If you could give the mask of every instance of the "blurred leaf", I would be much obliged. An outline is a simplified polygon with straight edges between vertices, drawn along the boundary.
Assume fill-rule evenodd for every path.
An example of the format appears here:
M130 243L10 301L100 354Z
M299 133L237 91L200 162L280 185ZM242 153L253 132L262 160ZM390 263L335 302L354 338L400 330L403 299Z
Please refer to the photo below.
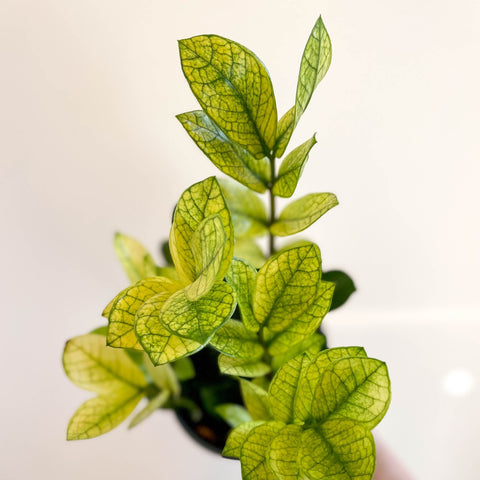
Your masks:
M135 283L145 278L151 277L156 275L156 265L152 257L142 244L133 238L116 232L114 239L114 249L131 283Z
M267 215L264 202L259 197L259 196L247 188L226 179L221 179L219 182L225 197L232 219L236 238L247 237L261 236L268 233L267 222Z
M223 420L232 427L234 428L244 423L252 420L251 416L246 409L242 405L234 404L222 404L217 406L215 410L218 415L220 415Z
M254 239L248 238L240 238L235 241L234 253L234 257L244 260L256 269L260 268L264 264L266 259L264 254Z
M335 283L335 289L331 305L330 310L333 310L343 305L348 299L353 292L355 292L356 288L352 279L344 272L336 270L325 272L322 273L322 278L327 281Z
M219 369L221 373L228 375L251 378L261 377L271 372L270 366L259 360L250 360L240 359L221 354L220 353L218 360Z
M282 157L287 147L294 129L295 127L295 106L294 106L284 114L278 122L277 133L274 151L275 153L275 157L278 158Z
M252 417L253 420L268 420L272 419L267 392L260 387L249 381L240 378L240 384L243 401L245 406Z
M194 365L191 359L187 357L181 358L175 361L172 365L175 372L177 376L180 381L186 381L194 378L196 374Z
M170 396L170 392L166 391L162 391L148 402L146 406L133 418L129 425L129 428L133 428L145 420L158 409L162 407L169 400Z

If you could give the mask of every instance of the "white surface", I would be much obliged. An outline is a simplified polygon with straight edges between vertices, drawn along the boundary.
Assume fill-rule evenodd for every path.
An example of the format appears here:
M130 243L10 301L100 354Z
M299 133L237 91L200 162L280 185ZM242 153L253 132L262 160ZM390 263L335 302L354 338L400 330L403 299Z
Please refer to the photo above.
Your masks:
M479 478L474 471L478 425L478 370L469 370L476 380L468 397L448 397L442 387L446 373L480 364L474 354L479 336L478 274L480 267L479 118L479 3L473 0L384 2L372 0L362 2L265 0L220 1L86 0L0 0L0 173L2 342L0 365L2 370L0 478L7 480L130 478L141 469L140 478L238 478L238 464L222 461L216 475L217 461L190 444L188 454L178 451L184 437L173 429L169 416L159 416L131 433L121 429L93 442L65 443L65 422L86 395L65 381L59 361L64 340L100 324L100 309L126 283L111 249L112 232L118 229L135 236L152 248L167 234L172 208L182 189L216 171L191 142L173 115L197 107L179 68L176 40L200 33L218 33L234 39L253 49L264 61L272 75L281 114L292 105L300 54L318 13L322 13L334 45L334 60L291 142L295 146L316 131L318 141L297 192L334 191L341 203L307 233L321 245L325 268L342 268L353 274L359 290L346 309L327 320L337 342L373 345L372 354L388 360L393 374L394 401L381 433L422 479ZM348 328L349 322L360 320L358 328Z

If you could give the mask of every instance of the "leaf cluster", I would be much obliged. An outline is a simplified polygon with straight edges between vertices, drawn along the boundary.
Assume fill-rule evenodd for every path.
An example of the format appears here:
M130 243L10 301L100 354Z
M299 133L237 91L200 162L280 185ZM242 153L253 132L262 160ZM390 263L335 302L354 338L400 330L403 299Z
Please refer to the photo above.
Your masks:
M320 248L310 241L297 241L277 251L274 239L300 233L339 203L334 193L310 193L291 202L277 215L275 198L290 198L294 194L316 140L315 135L289 151L277 169L276 160L285 154L293 132L331 62L331 42L321 18L317 19L302 56L294 105L279 119L271 79L263 63L251 51L235 42L215 35L202 35L179 41L182 70L201 108L176 117L203 153L230 179L210 177L187 188L177 202L165 252L167 265L157 266L152 256L136 239L120 234L115 235L114 248L131 284L115 296L102 312L109 325L67 342L64 354L64 370L74 383L99 395L78 408L68 427L68 439L90 438L111 430L128 416L144 396L149 402L130 422L133 427L159 408L188 409L191 419L200 418L206 413L234 427L223 453L241 460L243 479L369 479L375 467L374 446L370 431L381 419L388 406L391 391L385 364L367 357L362 347L327 349L325 337L318 329L328 310L341 306L356 288L348 275L340 271L323 272ZM206 347L218 355L217 366L207 389L188 397L188 381L201 375L200 351ZM213 384L223 385L225 378L238 380L239 395L221 399ZM267 236L269 249L265 252L257 241ZM266 193L267 205L260 195Z

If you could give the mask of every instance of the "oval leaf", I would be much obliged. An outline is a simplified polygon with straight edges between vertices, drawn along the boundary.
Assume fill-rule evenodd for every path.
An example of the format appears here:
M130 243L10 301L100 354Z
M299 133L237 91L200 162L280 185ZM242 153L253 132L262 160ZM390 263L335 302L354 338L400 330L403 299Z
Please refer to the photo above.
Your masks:
M202 108L229 139L246 149L257 159L268 156L274 145L276 132L277 114L272 84L267 71L259 59L248 49L228 39L213 35L203 35L179 41L179 46L182 68L189 85Z
M115 302L111 305L108 318L109 324L107 338L107 345L118 348L129 348L141 350L141 349L134 332L135 316L139 308L150 298L158 294L163 293L170 295L179 289L180 285L164 277L153 277L140 281L123 291L120 296L117 296Z
M258 273L255 291L254 314L258 322L266 325L271 331L280 331L288 327L295 319L306 311L315 298L321 275L321 258L319 249L315 244L308 243L282 251L271 257Z
M321 17L319 17L311 33L304 50L302 57L297 85L295 108L295 126L308 105L315 89L319 83L324 77L330 65L332 55L331 42Z
M313 137L295 149L286 156L281 165L279 170L277 179L274 184L273 189L273 193L278 196L287 198L292 196L295 190L308 158L309 153L311 149L317 142L314 135Z
M273 224L270 229L271 233L278 236L288 236L303 231L311 225L329 210L339 204L335 195L330 193L313 193L300 198L287 206L281 213L278 221Z
M236 305L234 292L231 286L223 282L219 282L205 295L194 301L190 301L187 297L184 291L180 291L171 296L166 302L160 313L160 320L172 334L203 344L209 341L213 335L232 315Z
M106 346L104 335L88 334L71 339L66 343L63 355L63 364L65 372L71 381L81 388L103 394L128 387L135 389L142 389L146 384L144 376L138 367L131 359L125 351L110 348Z
M135 239L119 233L116 233L114 239L114 249L131 283L134 283L142 279L156 275L156 266L152 257L142 244Z
M226 235L226 243L223 257L218 276L222 278L228 270L233 254L233 227L229 211L219 185L215 177L210 177L189 187L181 196L175 210L173 223L170 233L169 244L170 250L178 275L186 285L194 282L201 272L197 270L195 256L192 250L192 243L194 234L205 219L213 215L219 215Z
M217 167L225 174L233 178L247 187L257 192L261 193L265 192L270 176L270 169L268 159L265 158L258 160L245 150L238 145L230 141L208 116L202 110L184 113L176 116L190 136L201 150L212 162Z

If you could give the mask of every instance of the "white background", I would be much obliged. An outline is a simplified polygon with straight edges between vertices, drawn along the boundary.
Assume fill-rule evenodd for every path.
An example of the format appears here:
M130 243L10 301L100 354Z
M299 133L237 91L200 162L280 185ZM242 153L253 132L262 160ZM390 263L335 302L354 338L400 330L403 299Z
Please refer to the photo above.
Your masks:
M60 359L64 340L102 324L99 312L126 283L110 244L115 230L135 236L156 252L158 241L167 237L173 205L185 187L217 172L188 137L173 115L198 107L180 70L176 40L202 33L215 33L232 38L257 52L272 76L280 115L293 105L300 55L317 16L321 12L333 42L333 62L292 139L293 147L317 132L317 141L297 192L333 191L341 203L307 232L322 248L325 269L342 267L353 275L359 290L344 309L324 321L336 343L366 343L391 363L396 396L384 428L385 440L421 480L448 478L445 471L472 480L473 430L478 428L478 413L467 400L443 400L439 387L445 368L470 368L478 375L480 236L479 152L480 71L478 64L480 7L477 0L405 0L401 2L310 0L175 1L145 0L0 0L0 126L1 298L2 304L0 478L7 480L79 478L206 478L238 476L238 464L206 455L176 430L169 415L159 415L130 433L122 428L98 440L67 444L64 440L67 419L88 395L71 385L62 374ZM412 390L432 381L432 387L417 397ZM440 458L444 463L440 473L433 470ZM478 397L478 376L472 392Z

